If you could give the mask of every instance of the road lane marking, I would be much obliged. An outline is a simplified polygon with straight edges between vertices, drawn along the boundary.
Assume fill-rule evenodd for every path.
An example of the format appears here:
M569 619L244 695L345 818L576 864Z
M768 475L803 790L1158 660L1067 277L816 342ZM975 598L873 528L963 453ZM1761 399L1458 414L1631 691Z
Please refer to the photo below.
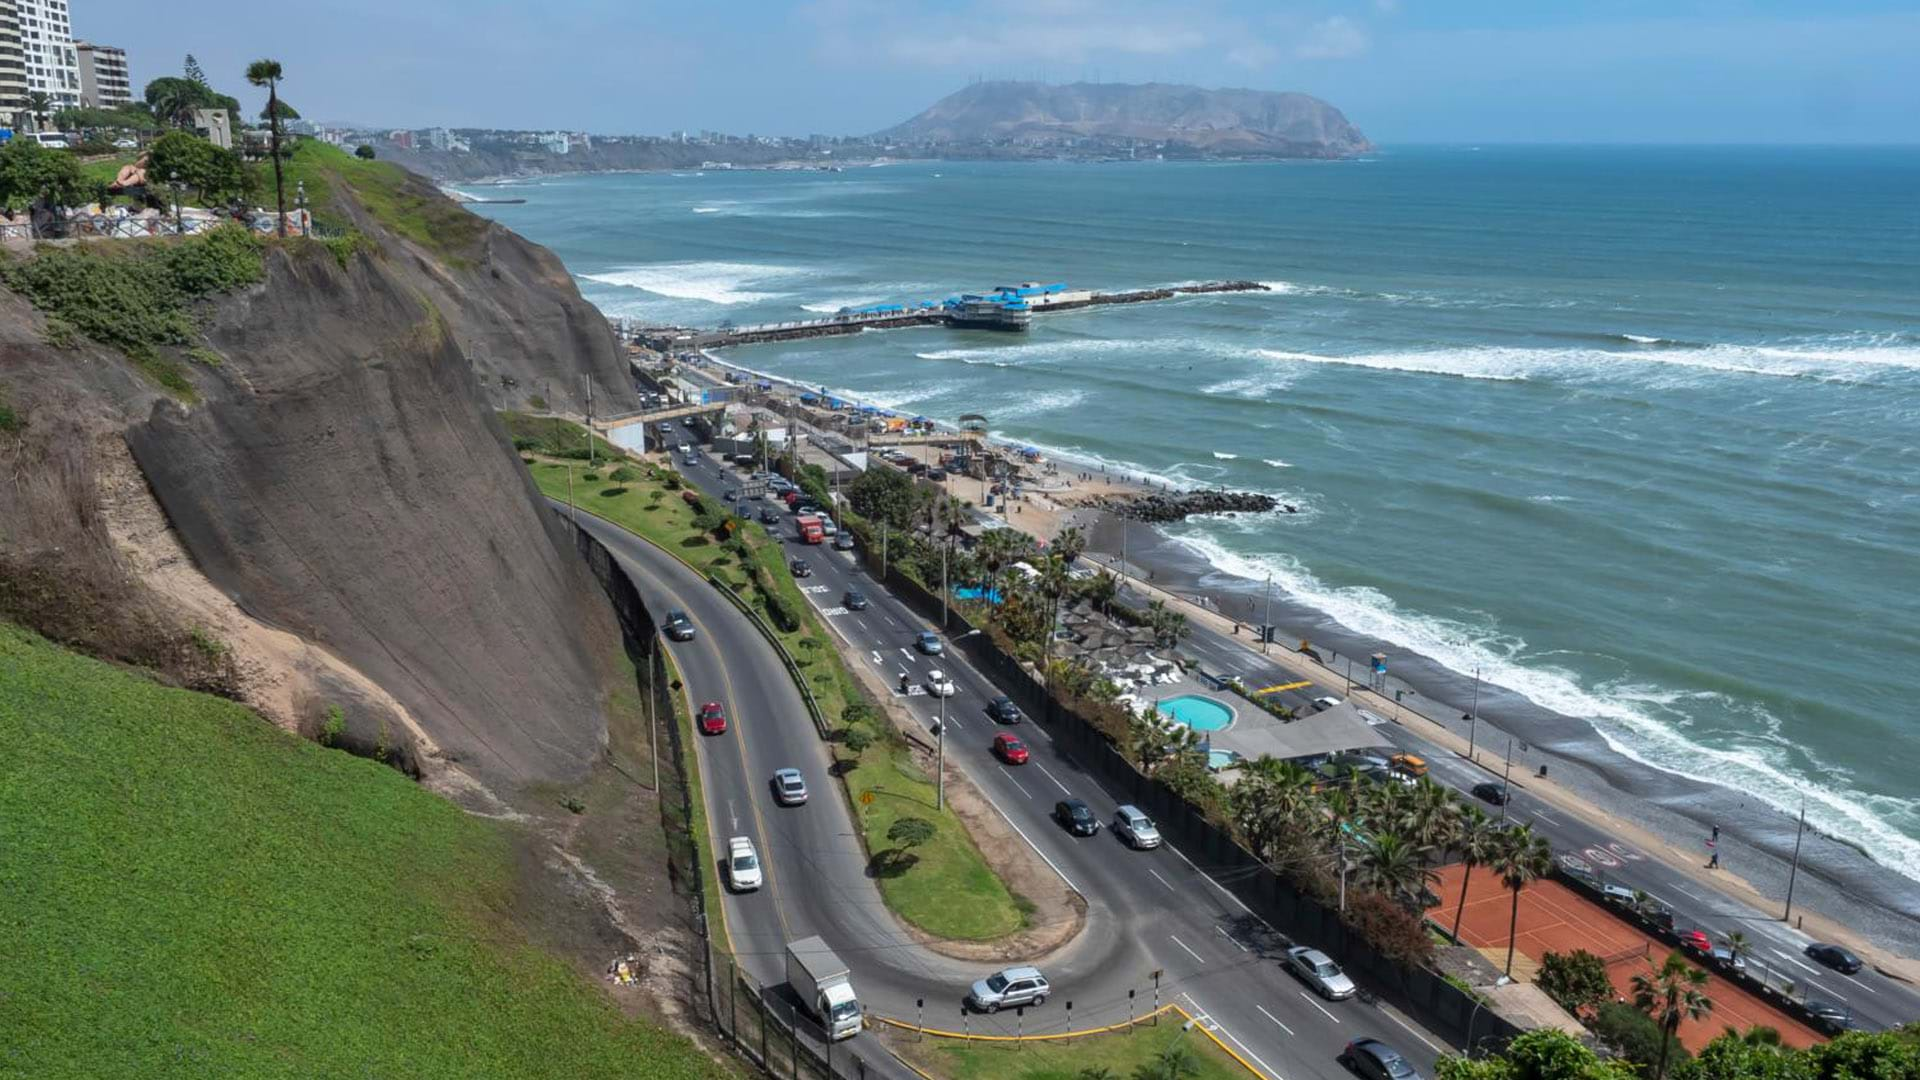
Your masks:
M1672 887L1697 901L1704 903L1708 903L1707 898L1703 897L1696 893L1676 883Z
M1876 990L1850 975L1840 973L1842 977L1870 993L1877 994Z
M1008 779L1023 795L1031 800L1033 797L1012 775L1003 765L998 767Z
M988 798L989 803L994 806L1008 824L1047 864L1059 876L1069 889L1077 893L1082 892L1053 861L999 805L996 801Z
M1803 962L1790 954L1777 949L1772 949L1776 955L1813 975L1819 976L1825 973Z
M1237 948L1244 953L1251 951L1249 947L1243 944L1222 928L1216 925L1214 928L1217 933L1224 937Z
M1338 1024L1342 1022L1328 1010L1311 994L1304 990L1299 990L1299 995L1334 1023Z
M1199 869L1197 865L1174 846L1168 843L1167 847L1196 873L1230 899L1246 913L1254 918L1269 930L1273 929L1270 923L1256 913L1227 888Z
M911 663L915 662L914 654L904 647L900 647L899 651Z
M1202 957L1189 947L1176 936L1169 935L1170 940L1180 947L1196 960L1196 962L1204 965L1205 961Z
M1036 761L1032 763L1044 774L1065 794L1071 795L1073 793L1062 783L1043 765Z
M1178 892L1177 889L1156 871L1149 867L1148 871L1153 876L1170 891Z
M1444 1054L1448 1052L1446 1048L1435 1044L1419 1031L1400 1017L1397 1012L1383 1004L1379 1007L1379 1011L1383 1012L1396 1023L1438 1054Z
M1562 823L1538 810L1530 810L1529 813L1547 823L1557 826Z
M1289 1037L1292 1037L1296 1034L1287 1025L1262 1007L1256 1004L1256 1009L1286 1032Z
M1205 1012L1191 996L1183 995L1202 1015L1195 1018L1197 1022L1204 1017L1205 1021L1204 1028L1210 1032L1217 1032L1233 1042L1245 1055L1258 1065L1261 1072L1275 1080L1284 1080L1281 1074L1272 1068L1243 1042L1217 1021Z

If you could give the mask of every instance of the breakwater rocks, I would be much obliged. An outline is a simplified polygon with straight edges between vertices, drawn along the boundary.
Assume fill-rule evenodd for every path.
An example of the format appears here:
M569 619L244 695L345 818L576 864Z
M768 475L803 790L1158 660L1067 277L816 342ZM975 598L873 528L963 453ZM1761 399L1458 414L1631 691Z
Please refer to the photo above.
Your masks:
M1179 522L1190 517L1241 512L1264 513L1280 508L1293 513L1295 509L1266 494L1223 490L1204 490L1187 492L1152 492L1126 496L1106 496L1090 501L1088 505L1126 519L1152 524Z

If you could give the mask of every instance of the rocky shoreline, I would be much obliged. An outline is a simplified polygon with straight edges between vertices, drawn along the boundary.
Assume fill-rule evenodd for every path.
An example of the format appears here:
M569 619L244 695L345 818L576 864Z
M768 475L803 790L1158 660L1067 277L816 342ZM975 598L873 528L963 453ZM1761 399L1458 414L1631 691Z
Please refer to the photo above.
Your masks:
M1085 507L1106 512L1125 519L1151 524L1165 524L1183 521L1190 517L1239 513L1265 513L1279 509L1289 513L1296 512L1295 507L1262 493L1234 491L1221 489L1184 492L1145 492L1123 495L1104 495L1085 501Z

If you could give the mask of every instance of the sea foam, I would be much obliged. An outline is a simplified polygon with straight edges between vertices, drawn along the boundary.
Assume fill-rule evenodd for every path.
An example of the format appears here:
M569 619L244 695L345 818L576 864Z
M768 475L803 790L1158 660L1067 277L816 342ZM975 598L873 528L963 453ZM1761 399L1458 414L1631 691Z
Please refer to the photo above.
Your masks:
M809 273L797 268L773 265L724 262L679 262L624 267L610 272L580 275L581 279L602 284L635 289L667 297L724 305L751 303L780 298L786 293L748 287L770 281L800 277Z

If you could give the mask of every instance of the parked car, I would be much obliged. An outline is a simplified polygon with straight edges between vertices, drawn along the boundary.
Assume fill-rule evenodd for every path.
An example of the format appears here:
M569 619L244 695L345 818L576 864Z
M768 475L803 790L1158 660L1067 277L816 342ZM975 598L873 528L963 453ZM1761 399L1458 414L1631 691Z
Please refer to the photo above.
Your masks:
M796 806L806 803L808 799L808 792L803 776L799 770L794 768L782 768L775 771L772 778L772 785L776 801L784 806Z
M1398 1051L1378 1039L1365 1037L1349 1042L1339 1058L1340 1062L1367 1080L1421 1080L1421 1075Z
M849 611L859 611L868 609L869 601L861 591L853 589L848 589L843 596L843 604Z
M1022 718L1022 713L1011 698L1003 695L995 698L989 703L987 710L990 717L997 723L1010 724L1018 724Z
M1713 962L1725 970L1741 972L1746 970L1747 964L1745 958L1722 944L1713 948L1709 955Z
M812 576L810 564L804 559L795 558L790 561L790 573L796 578L803 578Z
M763 872L751 839L744 836L730 838L728 846L727 877L729 887L736 892L751 891L760 888L763 883Z
M1025 764L1029 759L1030 753L1024 742L1016 736L1004 732L995 736L992 743L992 749L995 755L1007 764L1014 765Z
M1066 799L1056 803L1053 815L1056 821L1072 835L1081 836L1093 836L1100 830L1100 823L1091 810L1084 802L1078 799Z
M1703 956L1708 955L1712 952L1713 946L1711 939L1707 933L1697 928L1692 928L1679 931L1676 935L1682 947Z
M1029 965L1004 969L974 983L967 997L967 1005L976 1010L993 1013L1005 1008L1043 1005L1050 990L1049 982L1038 969Z
M1809 999L1804 1004L1817 1026L1829 1034L1837 1035L1853 1029L1856 1025L1852 1010L1847 1007L1819 999Z
M922 653L926 655L940 655L943 651L943 644L939 637L932 630L926 630L918 633L915 640L915 646Z
M727 729L727 722L723 706L718 702L707 702L701 706L698 715L699 728L703 734L716 735L724 733Z
M1485 781L1474 785L1470 792L1476 797L1495 805L1507 805L1510 801L1510 792L1503 784L1490 781Z
M1357 991L1355 984L1330 957L1318 950L1305 946L1295 946L1286 950L1283 959L1284 966L1321 996L1329 1000L1342 1000L1353 996Z
M1328 695L1312 699L1312 703L1316 708L1324 710L1338 706L1343 703L1342 699L1336 696Z
M957 692L957 686L939 669L929 670L926 680L926 686L929 693L936 697L951 697Z
M1630 909L1635 908L1638 902L1635 890L1622 885L1610 883L1597 886L1599 891L1605 901Z
M1829 943L1815 943L1806 947L1805 954L1819 963L1845 974L1851 975L1861 971L1864 966L1863 961L1844 947Z
M1153 820L1137 807L1127 804L1117 808L1113 822L1114 833L1130 846L1142 850L1157 848L1161 843L1161 837Z
M927 470L925 474L926 479L933 482L940 482L945 480L947 476L946 471L940 468L935 467Z
M667 636L672 640L681 642L692 640L696 634L694 626L684 610L670 609L666 615L664 627Z

